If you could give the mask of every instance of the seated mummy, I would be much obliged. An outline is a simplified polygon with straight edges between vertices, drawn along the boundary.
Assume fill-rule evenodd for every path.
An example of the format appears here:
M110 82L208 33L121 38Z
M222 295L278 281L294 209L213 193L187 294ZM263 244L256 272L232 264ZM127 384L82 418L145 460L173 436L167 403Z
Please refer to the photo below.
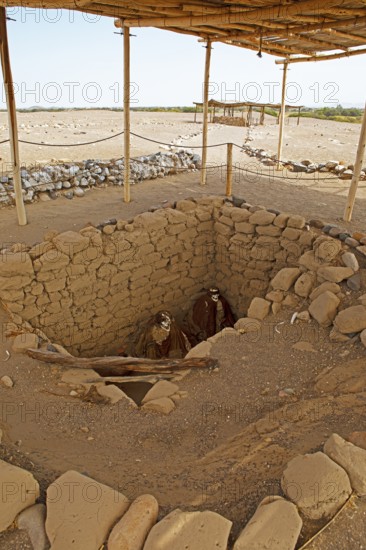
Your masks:
M185 318L185 327L191 343L193 345L209 338L224 328L234 326L235 319L228 302L221 294L217 287L211 287L200 297L196 301L193 305L192 309Z
M171 358L181 358L185 356L191 348L189 341L185 333L179 327L171 313L167 311L160 311L149 320L139 333L134 355L138 357L144 357L152 359Z

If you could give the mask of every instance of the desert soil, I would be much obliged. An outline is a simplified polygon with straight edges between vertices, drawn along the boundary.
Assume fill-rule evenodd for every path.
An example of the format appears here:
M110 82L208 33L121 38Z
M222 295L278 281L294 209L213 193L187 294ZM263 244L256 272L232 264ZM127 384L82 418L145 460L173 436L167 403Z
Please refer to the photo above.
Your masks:
M11 340L2 335L0 346L0 377L7 374L15 381L12 389L0 387L0 427L3 431L0 457L31 470L41 483L43 500L46 486L65 470L75 469L120 490L131 498L148 491L156 496L161 506L161 516L175 508L215 510L233 521L232 541L265 495L280 492L279 481L286 462L298 454L319 450L329 435L335 431L345 438L351 431L365 429L365 393L319 393L315 387L315 378L322 370L346 363L353 358L363 362L365 352L361 344L330 344L327 331L312 324L294 332L289 327L292 310L287 310L275 317L269 317L259 339L227 337L213 348L221 366L217 373L193 372L177 384L189 394L168 417L131 409L123 403L113 406L83 400L70 396L70 388L61 383L62 370L12 353ZM17 225L13 208L2 209L0 213L1 242L39 242L47 229L79 229L90 221L95 223L112 217L129 218L155 205L189 196L224 193L224 173L210 173L206 188L199 187L199 173L186 174L137 184L132 189L132 202L127 205L122 202L121 189L108 188L89 191L84 198L71 200L64 199L28 205L29 225L21 228ZM253 203L339 223L343 213L347 183L335 180L326 186L320 181L288 181L283 178L269 182L267 178L257 178L254 182L242 176L234 185L234 193ZM288 147L293 159L328 160L334 158L352 163L359 126L303 120L298 128L292 119L286 131L290 137ZM99 138L121 129L121 113L97 112L20 114L19 123L49 124L48 128L35 128L25 139L52 141ZM155 113L133 113L135 132L163 141L201 131L201 125L190 122L191 115L170 115ZM358 529L347 519L348 509L337 521L336 538L325 534L321 544L315 543L312 550L355 549L362 548L365 505L358 502ZM74 159L119 157L121 145L112 140L96 147L52 150L53 158ZM243 142L246 129L214 126L210 130L210 143ZM273 123L253 131L254 144L273 151L278 127ZM0 547L5 550L31 548L25 536L15 533L0 536ZM363 210L365 198L362 184L351 228L365 229ZM28 162L51 159L43 152L22 148L22 157ZM133 155L157 152L158 145L137 144L133 142ZM83 125L73 130L50 127L53 120L68 123L76 119ZM298 351L291 347L297 340L311 342L315 351ZM220 153L210 153L212 162L224 162L224 147ZM294 395L283 398L278 393L285 388L293 389ZM307 525L301 542L319 526ZM0 327L4 328L7 321L6 313L0 310ZM197 136L184 141L184 145L200 143ZM240 162L253 162L237 149ZM346 142L340 147L329 139ZM325 149L313 147L318 141ZM85 135L76 135L76 131L87 131ZM11 357L6 361L6 350L10 351Z

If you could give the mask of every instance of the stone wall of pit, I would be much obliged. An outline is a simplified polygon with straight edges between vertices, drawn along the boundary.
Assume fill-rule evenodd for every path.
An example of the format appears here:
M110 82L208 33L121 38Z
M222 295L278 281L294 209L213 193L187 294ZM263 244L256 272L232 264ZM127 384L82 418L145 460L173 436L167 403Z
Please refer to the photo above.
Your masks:
M175 316L189 307L192 296L196 296L202 288L213 284L215 280L215 266L214 219L215 201L203 199L195 203L186 200L178 203L176 209L162 209L153 213L147 212L137 216L130 222L120 220L115 224L106 225L102 230L89 226L79 232L49 233L43 242L29 249L21 245L12 246L12 251L0 254L0 299L18 321L28 321L32 327L41 329L51 341L62 343L72 354L95 355L115 351L136 329L137 325L161 309L170 309Z
M300 257L307 251L311 250L317 234L306 226L304 217L260 209L244 203L240 209L230 206L224 206L221 210L214 227L216 235L216 283L239 315L246 313L253 297L264 297L269 289L269 282L281 268L298 266Z
M216 284L228 300L238 318L245 316L253 297L265 297L271 289L271 280L284 267L296 267L303 276L295 289L296 295L280 295L284 305L292 306L295 299L306 298L315 282L318 267L336 262L343 243L308 227L303 217L268 210L243 203L239 209L218 196L179 201L174 208L167 208L141 214L130 220L113 220L105 226L88 226L78 232L48 232L44 241L30 248L17 244L0 255L0 299L18 323L26 321L34 328L42 330L51 341L62 343L72 354L95 355L115 352L136 329L139 324L161 309L169 309L180 321L203 289Z

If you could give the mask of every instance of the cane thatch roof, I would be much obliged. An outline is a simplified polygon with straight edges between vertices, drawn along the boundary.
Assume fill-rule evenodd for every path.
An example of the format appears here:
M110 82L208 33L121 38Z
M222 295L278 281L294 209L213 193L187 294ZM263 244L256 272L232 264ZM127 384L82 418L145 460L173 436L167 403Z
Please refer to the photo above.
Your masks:
M41 8L62 8L100 14L121 19L127 27L153 27L196 36L233 45L283 57L288 57L298 54L313 57L320 53L348 55L355 55L355 51L366 52L362 46L366 46L366 0L0 0L0 5L9 7L14 6Z

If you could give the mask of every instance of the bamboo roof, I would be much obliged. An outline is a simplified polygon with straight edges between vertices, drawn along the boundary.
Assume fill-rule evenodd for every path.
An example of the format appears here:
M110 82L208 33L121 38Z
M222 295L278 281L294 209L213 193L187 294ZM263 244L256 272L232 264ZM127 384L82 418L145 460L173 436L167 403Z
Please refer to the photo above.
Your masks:
M208 40L220 42L291 59L291 56L298 55L313 58L321 54L337 53L341 56L366 52L366 0L164 0L0 0L0 5L8 7L17 6L40 8L62 8L100 14L120 19L128 27L153 27L196 36Z
M212 99L208 100L208 107L227 108L254 107L259 108L266 107L276 109L281 109L281 104L266 103L248 102L222 102ZM299 109L303 108L303 106L285 105L286 109ZM203 106L203 102L192 102L199 107Z

